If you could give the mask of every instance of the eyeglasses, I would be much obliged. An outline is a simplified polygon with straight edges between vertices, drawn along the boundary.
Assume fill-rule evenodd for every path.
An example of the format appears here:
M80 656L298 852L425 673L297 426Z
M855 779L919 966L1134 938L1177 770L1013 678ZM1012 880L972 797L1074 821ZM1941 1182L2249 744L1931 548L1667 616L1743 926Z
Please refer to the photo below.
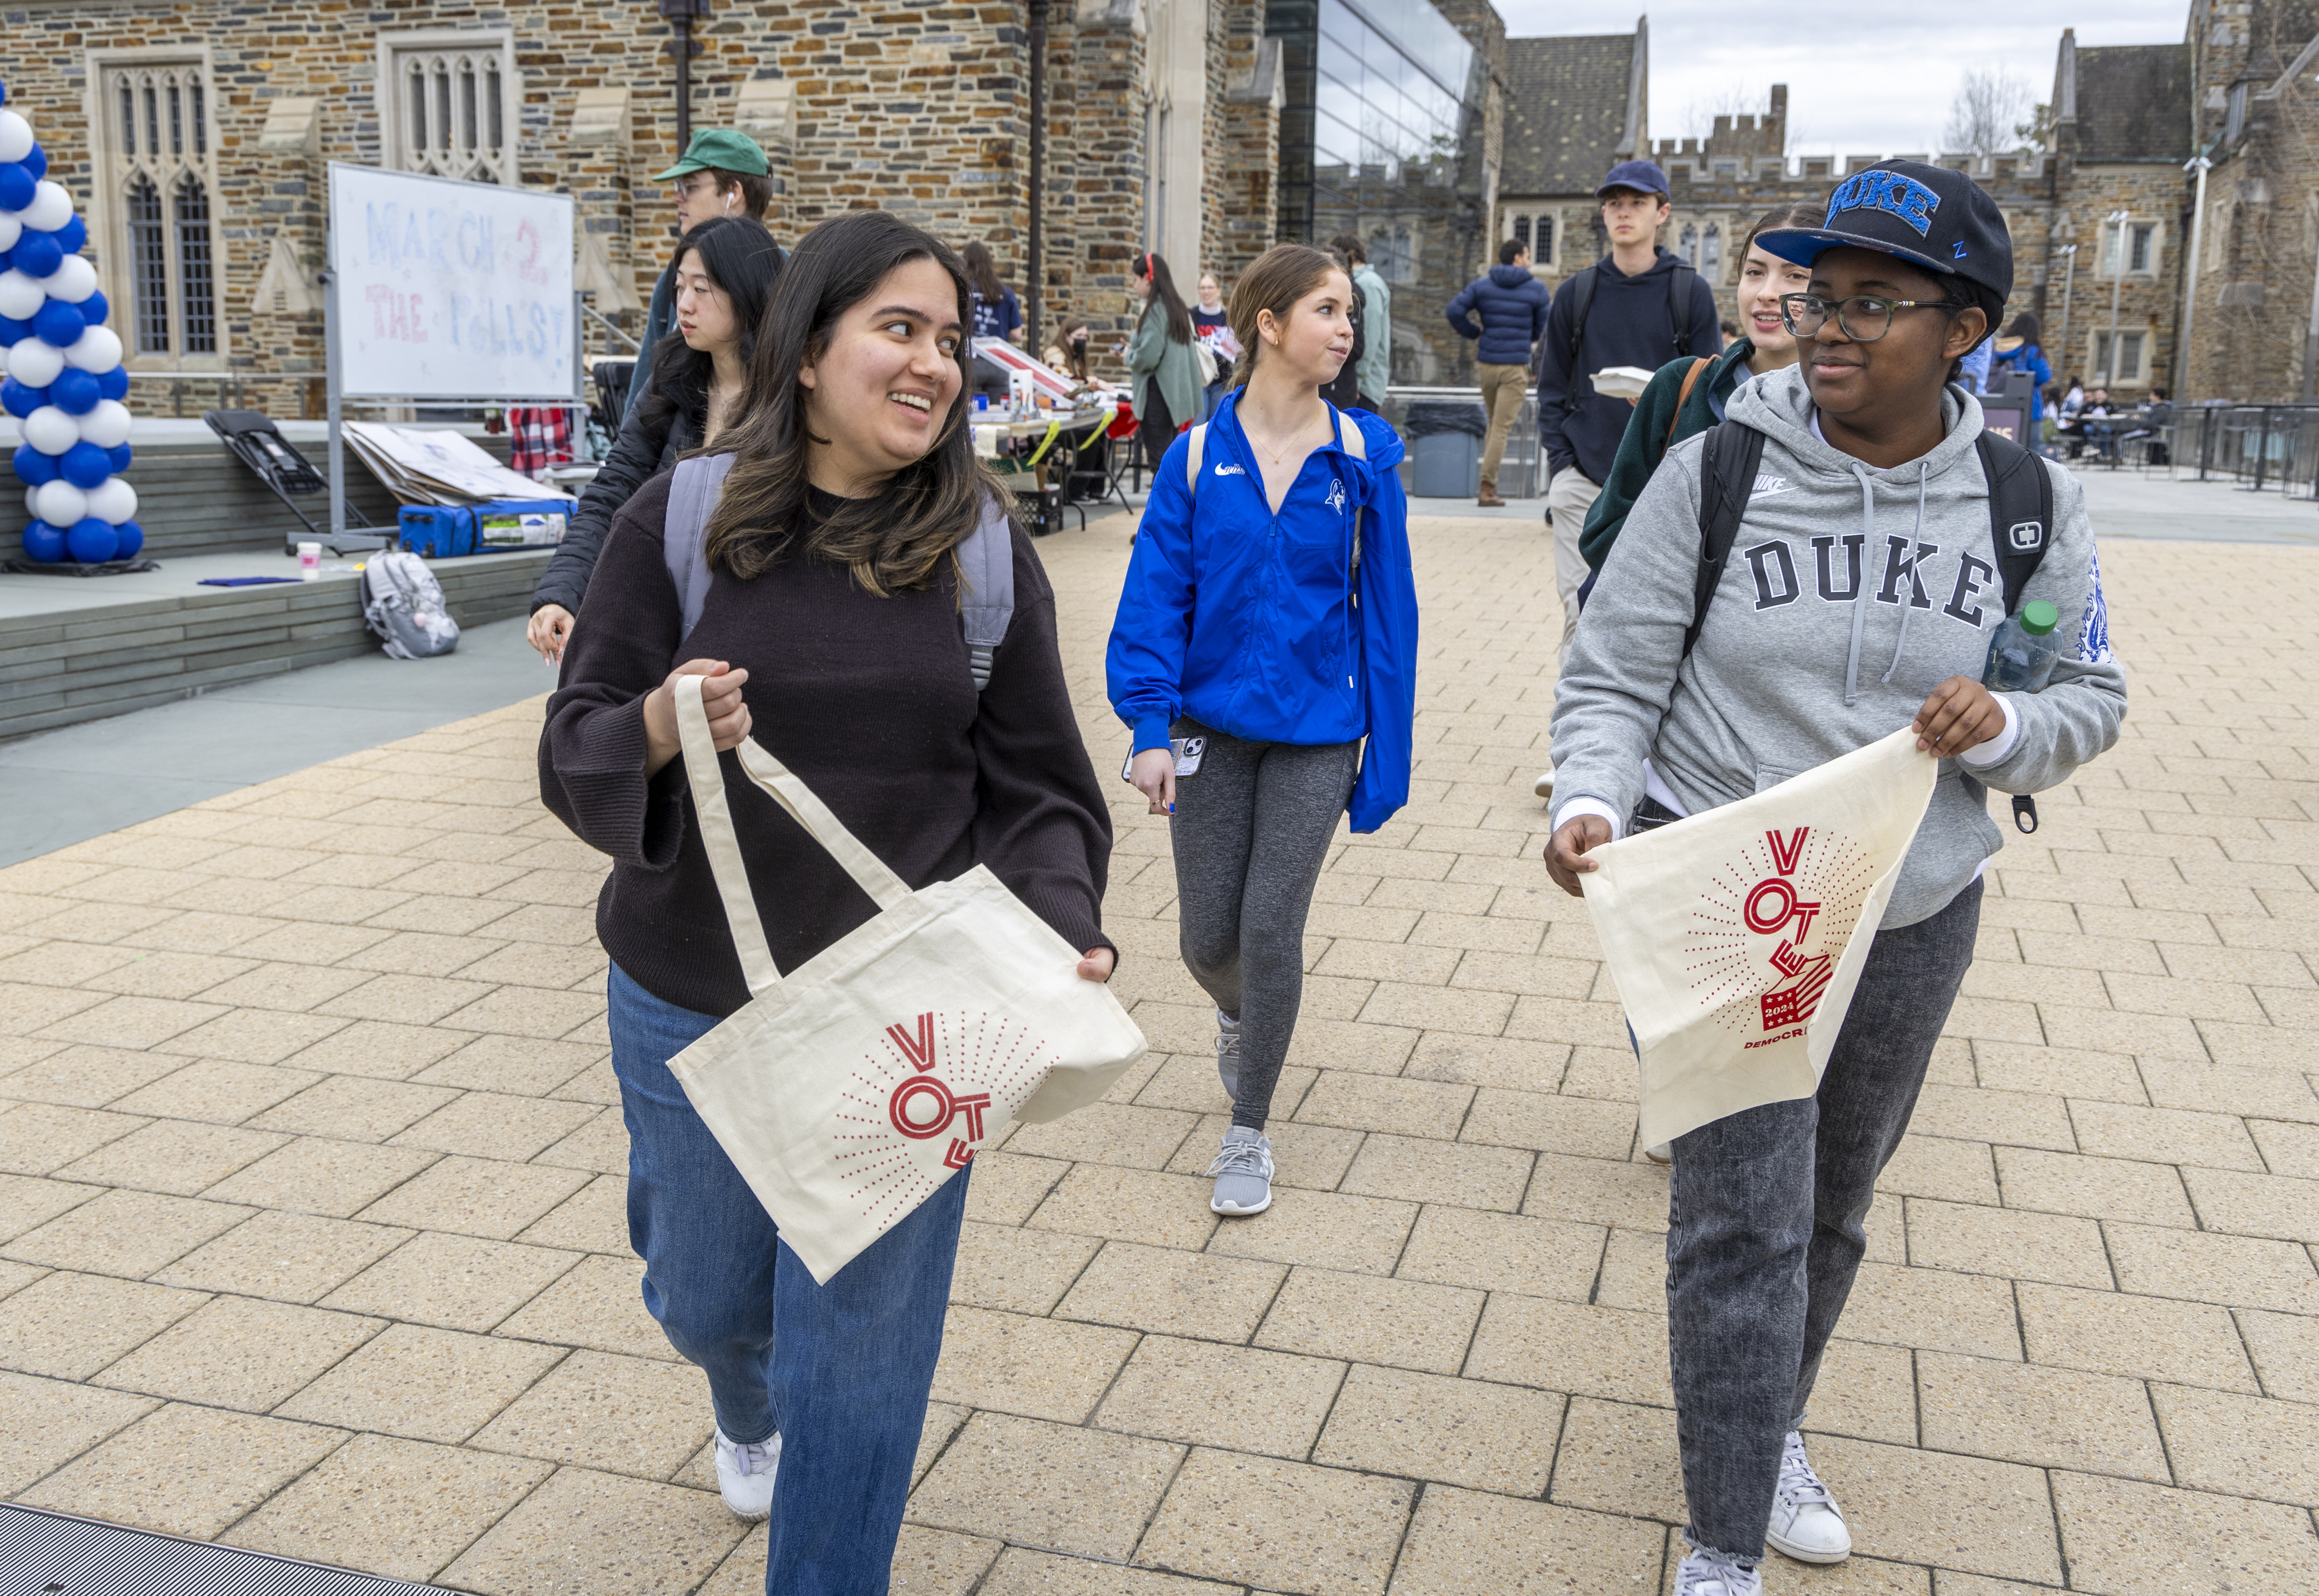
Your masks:
M1877 341L1889 332L1893 311L1908 308L1935 308L1953 311L1963 308L1945 302L1900 301L1879 296L1854 296L1833 302L1811 293L1789 293L1778 297L1782 320L1791 333L1801 338L1815 336L1824 328L1833 309L1843 335L1856 342Z

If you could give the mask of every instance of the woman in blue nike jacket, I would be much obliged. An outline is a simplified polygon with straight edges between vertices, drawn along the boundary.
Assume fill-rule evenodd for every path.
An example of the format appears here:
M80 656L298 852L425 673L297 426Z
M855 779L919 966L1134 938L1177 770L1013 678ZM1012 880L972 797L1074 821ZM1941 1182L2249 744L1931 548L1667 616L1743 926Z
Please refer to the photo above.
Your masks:
M1269 1206L1273 1163L1264 1128L1301 1003L1304 929L1312 894L1341 814L1360 832L1375 831L1408 799L1418 616L1397 465L1405 451L1389 425L1371 413L1338 411L1319 396L1351 353L1351 284L1330 256L1310 247L1280 244L1259 258L1235 286L1230 318L1242 351L1235 391L1221 401L1208 424L1176 440L1157 469L1106 654L1110 700L1134 734L1130 780L1171 823L1183 959L1217 1006L1219 1072L1235 1111L1214 1164L1214 1212L1249 1216Z

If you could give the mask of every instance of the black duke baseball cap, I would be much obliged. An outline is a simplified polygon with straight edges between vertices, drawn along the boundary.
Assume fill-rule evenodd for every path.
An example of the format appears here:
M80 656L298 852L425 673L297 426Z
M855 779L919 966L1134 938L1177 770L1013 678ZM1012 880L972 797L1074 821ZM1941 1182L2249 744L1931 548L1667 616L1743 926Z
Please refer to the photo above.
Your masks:
M1757 234L1755 242L1774 256L1808 267L1826 248L1859 247L1899 257L1937 275L1956 276L1984 290L2001 306L2012 293L2015 269L2009 232L1996 203L1967 174L1912 161L1890 159L1849 175L1832 192L1822 227L1774 229Z

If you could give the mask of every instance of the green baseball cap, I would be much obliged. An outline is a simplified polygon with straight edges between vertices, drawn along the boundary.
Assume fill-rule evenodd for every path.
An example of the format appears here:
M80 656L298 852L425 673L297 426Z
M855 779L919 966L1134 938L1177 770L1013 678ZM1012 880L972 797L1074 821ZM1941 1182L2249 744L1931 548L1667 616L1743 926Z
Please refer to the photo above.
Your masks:
M711 168L763 176L769 172L769 161L762 147L746 136L732 130L712 129L695 132L682 158L673 166L652 177L653 182L671 181L694 172Z

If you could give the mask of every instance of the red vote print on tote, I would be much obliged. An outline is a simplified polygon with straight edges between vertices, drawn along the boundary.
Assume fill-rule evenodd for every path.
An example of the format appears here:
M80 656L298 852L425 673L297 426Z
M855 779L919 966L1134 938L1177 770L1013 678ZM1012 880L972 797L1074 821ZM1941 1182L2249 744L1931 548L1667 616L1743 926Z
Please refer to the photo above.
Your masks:
M1846 942L1874 879L1865 852L1827 827L1800 826L1788 831L1768 830L1710 877L1686 935L1692 989L1728 1028L1758 1032L1750 1047L1800 1034L1834 977L1834 956Z
M852 1075L833 1127L835 1163L863 1214L888 1224L909 1212L954 1171L965 1168L981 1143L1011 1118L1054 1062L1052 1050L1019 1023L1002 1016L980 1013L929 1011L888 1026Z

